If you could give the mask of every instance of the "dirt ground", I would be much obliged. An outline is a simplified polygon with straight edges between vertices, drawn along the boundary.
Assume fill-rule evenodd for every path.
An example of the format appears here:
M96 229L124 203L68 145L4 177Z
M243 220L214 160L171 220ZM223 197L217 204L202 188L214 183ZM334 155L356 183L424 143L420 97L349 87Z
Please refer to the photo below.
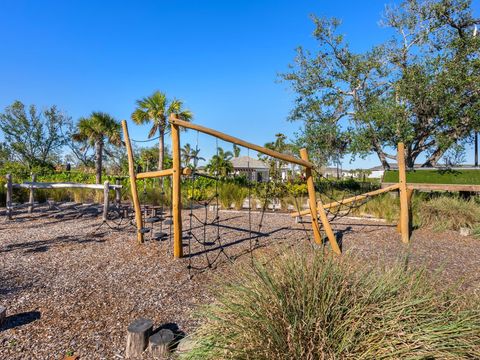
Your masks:
M125 222L119 224L110 221L102 226L101 217L95 213L78 218L74 215L56 216L41 209L31 215L19 214L11 221L0 219L0 305L7 306L7 318L0 330L0 359L62 359L67 352L75 352L82 359L120 359L124 357L126 328L134 318L145 317L154 320L155 326L167 326L181 333L191 333L198 324L193 315L198 306L212 302L211 287L216 277L228 274L238 261L250 259L251 254L267 253L273 256L290 246L303 246L313 239L309 222L296 224L287 214L266 213L262 221L260 213L249 214L245 212L221 211L217 222L213 211L196 210L191 214L186 210L184 214L184 253L192 255L179 260L172 259L172 240L167 235L162 241L150 240L150 234L146 234L147 243L140 245L135 242L135 229ZM334 228L341 239L345 251L371 263L389 264L403 260L409 253L409 263L414 266L424 266L433 272L438 272L446 284L462 282L464 290L480 294L480 240L472 237L463 237L454 232L437 233L426 230L415 230L410 246L402 244L394 226L371 220L344 218L334 223ZM154 232L170 233L170 225L165 225L160 229L161 222L155 224Z

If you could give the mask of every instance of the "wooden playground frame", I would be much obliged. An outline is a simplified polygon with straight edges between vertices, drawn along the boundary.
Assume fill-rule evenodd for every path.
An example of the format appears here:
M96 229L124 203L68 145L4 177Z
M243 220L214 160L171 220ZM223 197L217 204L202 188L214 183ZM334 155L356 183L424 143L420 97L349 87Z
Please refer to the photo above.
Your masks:
M402 235L402 241L408 244L410 235L409 214L409 193L406 182L406 173L403 142L398 145L399 183L388 187L328 204L323 204L321 200L316 198L313 175L314 164L310 162L306 148L300 150L300 158L285 154L254 144L215 130L179 119L175 114L171 114L168 119L171 127L172 149L172 168L159 171L155 171L136 174L133 153L126 121L121 121L128 158L130 185L137 229L137 242L144 243L143 231L143 221L136 180L150 178L156 178L166 176L172 176L172 209L174 244L174 258L183 258L181 202L181 175L188 175L192 172L189 168L181 169L180 132L180 128L184 128L194 130L284 161L304 167L305 171L309 203L309 209L291 214L292 218L306 214L312 217L312 227L315 241L318 245L323 243L320 229L319 218L334 253L341 254L341 250L329 221L325 210L345 204L390 191L400 190L400 213L399 230Z
M13 183L11 174L6 174L6 182L5 186L7 190L6 195L6 215L8 220L12 220L13 211L15 208L24 207L24 205L16 206L13 205L13 190L16 189L24 188L29 190L29 202L25 204L28 208L28 213L32 214L35 204L35 190L38 189L48 190L55 189L90 189L99 191L103 190L104 199L103 206L103 221L106 221L108 217L109 203L109 190L115 190L115 201L118 205L121 201L121 192L122 186L118 182L114 185L107 181L103 184L90 184L66 182L36 182L36 174L32 174L32 182L17 183Z

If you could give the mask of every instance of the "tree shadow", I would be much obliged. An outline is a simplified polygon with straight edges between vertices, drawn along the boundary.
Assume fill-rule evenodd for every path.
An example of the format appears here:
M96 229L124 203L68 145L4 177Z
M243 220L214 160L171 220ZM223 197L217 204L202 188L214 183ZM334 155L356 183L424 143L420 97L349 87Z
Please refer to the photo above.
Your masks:
M18 314L7 316L4 323L0 328L0 332L19 327L33 322L41 318L41 313L38 311L31 311L27 312L19 313Z
M106 241L103 237L108 233L104 232L102 233L89 234L82 237L71 235L64 235L58 236L52 239L45 240L29 241L18 243L10 244L6 245L3 249L0 249L0 253L4 253L19 250L24 250L24 253L38 253L47 251L53 247L58 246L64 244L80 244L96 242L97 243L102 243Z

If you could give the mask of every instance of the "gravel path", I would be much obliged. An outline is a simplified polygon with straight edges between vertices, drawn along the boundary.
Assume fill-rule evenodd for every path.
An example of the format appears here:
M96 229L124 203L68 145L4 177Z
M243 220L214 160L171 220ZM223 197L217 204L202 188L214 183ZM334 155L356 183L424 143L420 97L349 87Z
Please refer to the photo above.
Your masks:
M117 231L105 226L99 227L102 217L56 218L40 212L30 215L19 215L12 221L0 220L0 304L7 307L7 320L0 330L0 359L61 359L69 351L74 351L83 359L108 359L123 358L125 342L125 329L133 319L141 316L153 319L156 325L167 323L188 334L198 325L191 314L198 306L212 301L211 285L215 276L226 276L233 268L236 261L250 258L250 250L259 247L253 252L281 252L285 247L306 244L311 236L310 224L297 224L286 214L266 214L263 222L259 213L251 213L251 227L246 212L220 211L219 226L209 226L204 230L205 212L200 208L190 217L188 212L184 213L185 253L191 252L193 256L189 259L173 260L171 240L148 241L143 245L136 245L134 229L130 227ZM467 291L480 292L480 240L461 236L453 232L435 233L424 230L415 231L410 248L402 244L394 227L378 221L357 220L344 218L333 226L343 236L343 249L369 262L379 262L387 265L405 258L408 252L410 264L425 266L440 273L448 284L462 280ZM214 212L207 212L207 221L214 221Z

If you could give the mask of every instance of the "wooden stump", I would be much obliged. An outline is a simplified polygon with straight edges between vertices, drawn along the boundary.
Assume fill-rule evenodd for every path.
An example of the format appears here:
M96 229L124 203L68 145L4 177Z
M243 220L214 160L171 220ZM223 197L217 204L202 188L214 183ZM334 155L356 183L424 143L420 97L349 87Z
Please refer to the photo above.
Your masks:
M140 318L135 320L127 327L127 332L126 358L136 358L140 357L142 353L146 348L148 344L148 340L153 329L153 321L148 319Z
M154 358L161 359L166 357L169 353L171 345L175 338L174 334L171 330L167 329L162 329L156 333L149 338L149 342L148 349L150 353Z
M6 308L4 306L0 306L0 326L2 325L6 317Z

